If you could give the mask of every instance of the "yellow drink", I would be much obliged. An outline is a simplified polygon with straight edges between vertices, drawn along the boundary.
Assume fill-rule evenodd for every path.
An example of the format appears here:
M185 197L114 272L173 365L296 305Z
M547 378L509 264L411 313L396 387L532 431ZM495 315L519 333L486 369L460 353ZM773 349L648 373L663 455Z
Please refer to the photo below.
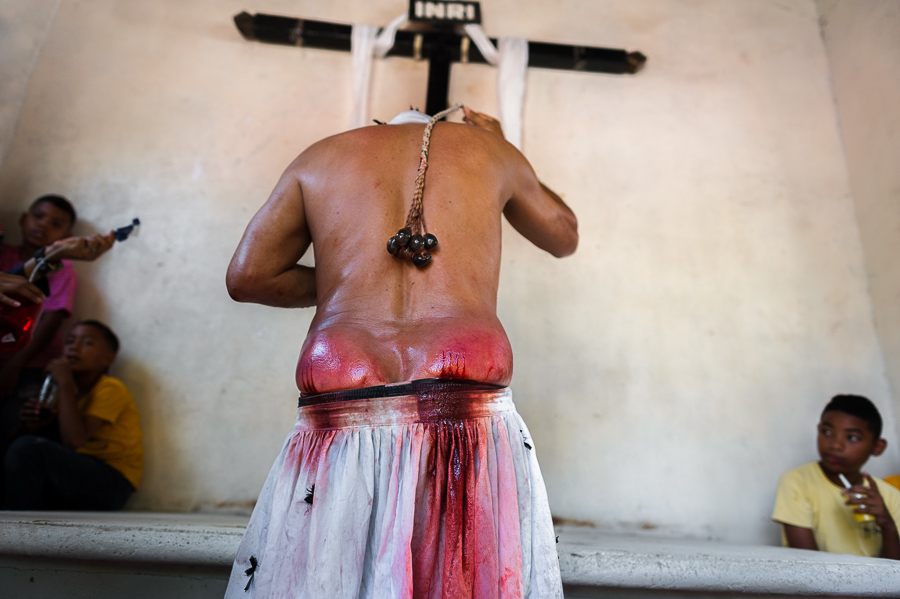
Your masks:
M867 513L860 513L852 512L852 514L856 520L856 521L861 523L873 521L875 517ZM850 490L851 485L847 478L842 474L838 474L839 478L846 488ZM862 504L849 504L848 506L851 510L851 511L857 507L866 507ZM851 496L856 499L862 499L866 495L855 493Z
M860 513L852 512L853 515L857 522L863 523L864 522L869 522L874 520L874 516L870 514L866 513ZM851 504L848 506L851 510L857 507L866 507L861 504L857 505L855 504ZM860 499L865 496L861 494L851 494L855 498Z

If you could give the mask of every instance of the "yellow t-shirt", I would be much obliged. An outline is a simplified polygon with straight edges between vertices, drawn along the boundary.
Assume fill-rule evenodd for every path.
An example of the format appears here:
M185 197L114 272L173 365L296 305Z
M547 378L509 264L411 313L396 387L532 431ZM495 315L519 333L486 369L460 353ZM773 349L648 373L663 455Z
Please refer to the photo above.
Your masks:
M899 489L900 489L900 475L892 475L884 478L883 480L889 484Z
M816 461L784 473L779 481L772 519L778 523L811 529L820 551L875 557L881 556L882 542L881 529L873 522L859 522L854 518L851 508L845 504L846 499L841 488L828 479ZM900 514L900 491L875 477L876 484L888 510L896 523ZM787 541L782 528L782 542L787 547Z
M142 476L144 452L138 410L128 390L120 380L103 375L91 391L78 402L78 411L85 416L94 416L104 421L94 433L77 451L81 453L99 458L120 472L137 489Z

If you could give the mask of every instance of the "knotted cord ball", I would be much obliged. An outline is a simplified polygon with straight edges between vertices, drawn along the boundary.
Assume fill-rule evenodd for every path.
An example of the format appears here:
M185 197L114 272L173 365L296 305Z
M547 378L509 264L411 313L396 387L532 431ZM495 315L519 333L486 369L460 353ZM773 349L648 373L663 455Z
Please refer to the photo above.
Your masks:
M399 230L396 235L397 242L400 247L405 247L411 238L412 234L410 227L404 227Z
M387 251L392 255L396 255L400 249L400 245L395 235L389 239L387 243Z
M462 104L457 104L452 107L438 113L431 118L425 128L420 156L420 162L416 178L416 191L406 221L406 225L387 241L386 249L390 254L399 258L410 258L417 267L422 268L430 262L432 255L428 252L438 247L438 239L432 234L426 232L423 212L423 199L425 183L425 174L428 164L428 152L432 127L435 123L449 114L462 108Z
M413 253L417 253L425 248L425 244L424 237L420 234L416 234L411 237L408 244L409 248Z

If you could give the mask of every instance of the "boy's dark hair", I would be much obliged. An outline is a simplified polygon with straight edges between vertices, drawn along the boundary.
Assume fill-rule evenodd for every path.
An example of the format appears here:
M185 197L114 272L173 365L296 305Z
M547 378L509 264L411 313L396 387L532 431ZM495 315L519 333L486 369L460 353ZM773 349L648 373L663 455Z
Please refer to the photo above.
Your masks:
M71 220L70 225L74 225L77 219L76 212L73 206L69 200L63 196L54 194L48 194L38 198L30 205L29 209L30 209L41 203L46 202L50 203L60 210L62 210L68 214Z
M859 418L865 421L870 429L874 434L876 439L881 438L882 428L882 419L878 410L874 404L867 398L859 395L843 394L834 396L824 409L822 415L830 411L839 411Z
M109 348L113 353L118 354L120 343L118 338L111 328L101 322L96 320L89 319L77 322L73 327L81 325L93 327L100 331Z

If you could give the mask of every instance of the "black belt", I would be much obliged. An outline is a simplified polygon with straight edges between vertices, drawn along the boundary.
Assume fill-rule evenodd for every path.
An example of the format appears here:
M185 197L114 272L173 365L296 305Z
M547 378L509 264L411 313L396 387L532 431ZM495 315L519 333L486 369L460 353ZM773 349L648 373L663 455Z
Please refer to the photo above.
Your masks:
M313 405L338 401L346 401L425 394L432 396L446 392L469 391L487 391L501 389L505 386L464 379L452 379L428 378L407 382L382 385L353 389L301 395L298 402L298 407Z

